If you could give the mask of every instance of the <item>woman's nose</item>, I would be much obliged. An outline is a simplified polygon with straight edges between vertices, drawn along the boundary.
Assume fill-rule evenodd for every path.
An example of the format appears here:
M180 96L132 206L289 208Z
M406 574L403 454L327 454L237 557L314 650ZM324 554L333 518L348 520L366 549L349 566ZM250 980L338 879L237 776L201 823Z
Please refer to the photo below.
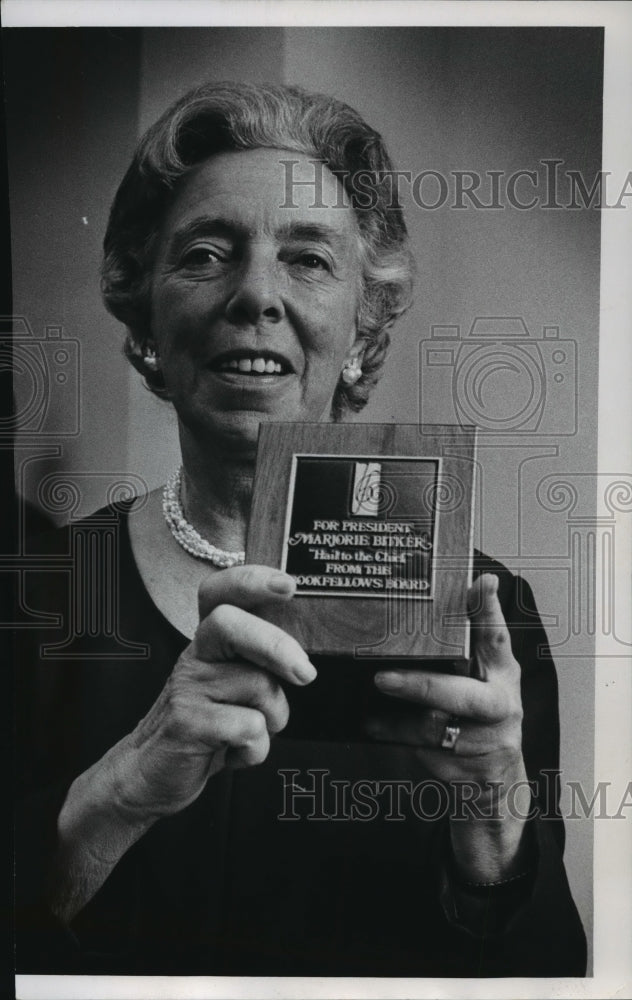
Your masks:
M244 261L235 276L235 282L226 306L226 316L229 321L237 325L255 325L263 319L276 323L283 318L285 311L281 287L281 277L278 272L278 262L255 256Z

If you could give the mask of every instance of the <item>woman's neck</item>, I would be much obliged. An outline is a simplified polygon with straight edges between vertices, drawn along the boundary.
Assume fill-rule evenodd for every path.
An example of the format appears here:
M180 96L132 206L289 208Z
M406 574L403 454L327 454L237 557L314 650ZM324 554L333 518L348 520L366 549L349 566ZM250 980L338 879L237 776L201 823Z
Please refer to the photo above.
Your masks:
M230 456L213 448L201 448L185 434L180 433L183 467L181 490L181 500L186 519L203 537L221 549L235 551L244 550L251 503L254 474L254 459L235 456Z

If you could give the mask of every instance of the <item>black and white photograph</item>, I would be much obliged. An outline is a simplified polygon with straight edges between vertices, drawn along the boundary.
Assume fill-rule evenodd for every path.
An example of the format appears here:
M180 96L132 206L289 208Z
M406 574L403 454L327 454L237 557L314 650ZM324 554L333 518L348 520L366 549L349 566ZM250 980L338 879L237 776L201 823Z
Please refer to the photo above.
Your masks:
M14 598L3 624L12 641L15 724L15 972L18 997L475 996L482 980L505 996L593 996L607 954L607 995L628 995L630 958L602 928L605 909L619 930L630 926L630 611L629 574L632 504L628 346L618 355L606 327L622 336L631 283L611 240L631 231L632 168L608 160L617 15L631 35L631 4L407 4L408 21L378 4L276 4L193 4L197 15L113 20L74 13L28 20L14 1L2 27L11 293L2 314L3 454L13 460L12 537L0 559ZM613 132L631 131L628 104Z

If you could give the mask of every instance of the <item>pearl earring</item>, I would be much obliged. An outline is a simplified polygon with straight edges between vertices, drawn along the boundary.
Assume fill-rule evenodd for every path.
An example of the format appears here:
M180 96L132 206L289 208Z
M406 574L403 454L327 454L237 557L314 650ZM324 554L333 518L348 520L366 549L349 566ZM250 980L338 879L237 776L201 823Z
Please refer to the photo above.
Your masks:
M355 384L360 378L362 374L362 368L359 360L356 356L344 362L343 366L341 376L344 383L350 386Z
M154 372L158 371L159 363L155 350L152 348L147 348L146 352L143 357L143 361L145 365L150 371Z

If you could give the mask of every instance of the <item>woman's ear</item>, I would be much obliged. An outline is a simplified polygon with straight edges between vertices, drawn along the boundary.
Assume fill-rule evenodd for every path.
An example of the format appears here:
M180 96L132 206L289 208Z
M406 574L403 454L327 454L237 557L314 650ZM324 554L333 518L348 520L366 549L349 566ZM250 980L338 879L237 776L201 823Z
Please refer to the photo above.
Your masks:
M362 377L362 359L365 347L365 340L357 337L348 352L341 371L341 378L344 384L350 386L355 384Z
M366 337L358 334L356 329L352 337L346 357L350 360L355 358L361 363L367 344Z

